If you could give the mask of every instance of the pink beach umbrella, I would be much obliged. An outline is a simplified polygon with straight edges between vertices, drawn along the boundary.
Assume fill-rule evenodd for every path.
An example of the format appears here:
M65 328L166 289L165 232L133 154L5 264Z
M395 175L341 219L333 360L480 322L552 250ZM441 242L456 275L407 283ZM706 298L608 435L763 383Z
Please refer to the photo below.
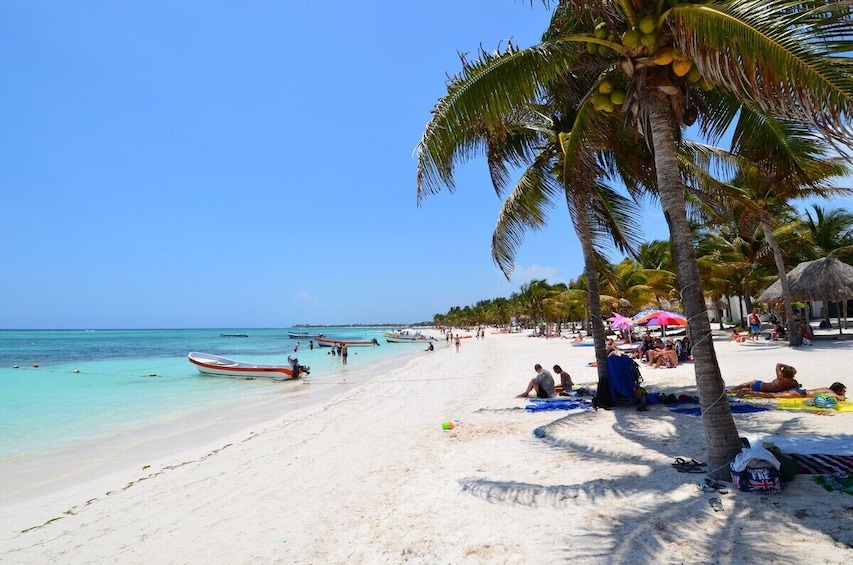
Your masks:
M665 334L666 326L678 326L685 327L688 325L687 318L682 314L660 310L656 310L641 316L634 318L634 323L638 325L651 326L660 326Z
M633 326L634 322L632 318L626 317L617 313L607 319L609 320L611 329L626 330ZM631 340L630 332L628 333L629 343Z

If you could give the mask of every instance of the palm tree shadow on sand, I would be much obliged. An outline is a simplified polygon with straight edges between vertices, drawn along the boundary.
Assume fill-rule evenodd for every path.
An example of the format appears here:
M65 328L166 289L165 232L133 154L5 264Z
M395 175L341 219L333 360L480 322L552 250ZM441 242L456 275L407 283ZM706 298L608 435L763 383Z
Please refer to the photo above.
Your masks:
M580 481L561 484L542 484L475 477L459 478L461 491L491 504L567 510L565 525L555 526L549 544L561 543L560 555L552 555L547 561L673 563L727 563L748 556L751 562L799 563L805 558L797 542L821 533L836 543L838 563L847 562L853 554L853 499L842 493L827 492L803 474L788 484L781 496L738 492L728 483L728 494L704 493L696 486L706 474L678 473L671 464L677 457L691 458L699 456L677 452L678 445L691 445L685 436L693 436L693 444L704 445L704 440L696 442L696 433L701 439L702 429L697 417L675 413L660 405L639 413L629 406L605 412L615 415L611 438L589 444L584 427L589 417L600 417L604 414L590 411L569 414L548 424L545 438L526 437L522 440L537 442L543 450L569 461L582 461L585 469L608 468L605 478L579 477ZM643 423L647 418L665 419L671 424L666 435L654 434ZM780 435L797 435L796 421L790 421L770 431ZM625 459L624 442L631 444L645 455ZM597 500L611 508L616 498L620 511L595 511ZM723 510L715 513L708 500L715 496L721 499ZM775 536L768 542L767 531L790 532L784 536ZM581 515L572 514L580 501L587 510ZM568 479L572 473L560 471Z

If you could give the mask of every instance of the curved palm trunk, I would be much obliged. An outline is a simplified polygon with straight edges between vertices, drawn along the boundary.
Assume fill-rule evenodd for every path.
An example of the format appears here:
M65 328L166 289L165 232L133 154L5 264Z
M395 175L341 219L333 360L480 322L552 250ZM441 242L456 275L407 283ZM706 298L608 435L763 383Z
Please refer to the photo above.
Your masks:
M584 259L584 270L587 280L587 290L595 353L599 381L607 376L606 360L607 356L604 325L601 316L601 303L599 291L599 280L591 232L588 222L588 202L586 195L577 200L578 218L575 224L575 230L580 242Z
M710 322L707 314L691 231L686 216L685 190L680 177L676 157L673 119L669 101L659 92L655 91L649 94L648 105L658 187L662 207L669 226L670 235L683 302L689 322L688 331L693 345L694 370L702 411L702 420L709 454L711 475L718 479L729 478L728 464L740 450L742 446L732 417L712 339Z
M761 224L766 239L772 251L777 269L779 274L785 313L786 322L790 345L795 346L802 345L802 336L796 323L793 313L792 299L790 291L790 287L785 268L781 248L772 232L770 224L762 217Z

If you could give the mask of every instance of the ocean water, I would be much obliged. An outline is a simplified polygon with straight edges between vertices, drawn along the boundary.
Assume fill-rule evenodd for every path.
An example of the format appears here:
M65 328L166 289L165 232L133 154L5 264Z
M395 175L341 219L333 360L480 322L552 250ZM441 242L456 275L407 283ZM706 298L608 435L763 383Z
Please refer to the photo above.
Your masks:
M300 364L311 366L311 374L305 380L308 384L339 381L344 377L354 377L347 382L362 382L385 366L399 365L424 348L417 344L387 344L381 334L390 328L374 327L310 328L329 337L361 339L377 338L381 347L350 347L348 365L343 366L339 358L317 344L312 351L307 340L290 339L286 331L300 331L305 328L261 329L101 330L26 330L0 330L0 472L36 455L117 437L150 426L166 426L178 416L191 417L194 411L266 401L277 402L287 391L306 390L302 381L249 380L204 376L186 359L190 351L205 352L247 362L285 364L288 355L298 357ZM292 408L284 404L272 404L271 413L283 413ZM248 337L225 337L221 334L244 334Z

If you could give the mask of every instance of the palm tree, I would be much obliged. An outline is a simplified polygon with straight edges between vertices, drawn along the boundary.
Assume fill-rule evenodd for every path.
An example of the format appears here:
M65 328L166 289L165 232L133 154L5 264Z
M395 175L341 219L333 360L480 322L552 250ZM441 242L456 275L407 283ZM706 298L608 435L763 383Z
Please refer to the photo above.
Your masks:
M547 84L541 97L520 102L487 120L473 120L452 130L433 126L449 113L487 68L514 59L518 51L511 43L504 53L480 53L480 59L472 62L463 59L463 70L448 84L448 95L439 101L434 112L436 118L428 126L418 150L419 159L418 192L419 199L446 186L453 189L453 164L471 157L476 148L482 146L489 162L493 184L498 195L503 195L508 181L508 166L527 166L505 201L493 235L492 257L508 278L512 272L516 250L523 240L524 230L541 228L545 223L547 208L554 206L559 198L565 200L583 252L589 305L600 377L606 375L605 331L601 317L601 298L598 292L598 272L596 264L603 261L595 250L602 238L609 235L618 248L626 251L637 238L630 227L635 213L628 200L613 191L605 182L608 177L619 176L629 169L633 174L620 180L635 190L641 174L631 168L640 162L632 152L643 151L634 134L628 134L589 107L577 110L589 86L575 77L558 76ZM619 147L621 153L599 151L597 147ZM586 144L592 137L596 142L595 147ZM632 155L626 163L625 153Z
M474 68L464 77L465 88L452 87L434 114L419 148L420 167L419 191L426 185L452 184L452 158L457 150L464 156L477 147L471 132L483 132L479 124L496 125L517 108L535 104L548 86L566 78L593 82L578 106L578 115L586 117L590 107L604 113L618 111L643 134L651 150L660 202L670 230L671 243L694 350L695 372L713 475L724 477L727 464L742 447L725 396L725 388L716 358L690 226L686 214L685 185L679 171L677 149L684 125L691 125L698 117L704 134L720 137L743 106L752 104L771 114L799 119L834 142L847 139L846 120L853 112L853 82L845 53L851 50L849 35L852 8L849 2L782 0L745 0L688 2L653 0L559 1L549 34L541 44L491 59ZM592 130L573 125L570 146L579 151L594 138ZM458 135L450 150L439 142ZM452 157L430 162L425 155Z
M814 204L811 213L808 209L803 212L805 216L803 226L805 239L812 245L812 254L808 259L815 259L834 254L840 259L849 263L853 258L853 213L843 209L835 209L829 210Z
M794 317L783 252L774 232L778 228L787 224L778 221L787 215L790 200L810 198L827 198L851 193L850 189L836 186L830 182L849 173L845 160L827 155L826 145L802 124L756 112L742 111L738 125L733 129L732 152L738 159L738 166L731 183L736 189L727 191L729 214L744 233L759 228L764 238L757 244L757 253L761 254L766 247L772 255L782 289L785 316L791 345L801 345L802 339L797 322ZM748 299L752 294L747 286L743 294Z

